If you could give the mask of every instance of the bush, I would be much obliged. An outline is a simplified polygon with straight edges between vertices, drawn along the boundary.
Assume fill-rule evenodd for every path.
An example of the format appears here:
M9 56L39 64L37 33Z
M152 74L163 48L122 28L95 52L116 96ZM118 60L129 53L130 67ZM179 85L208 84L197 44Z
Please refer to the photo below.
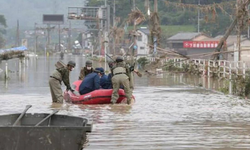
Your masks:
M141 68L142 69L144 69L145 65L149 64L150 62L146 57L142 57L138 59L137 62Z

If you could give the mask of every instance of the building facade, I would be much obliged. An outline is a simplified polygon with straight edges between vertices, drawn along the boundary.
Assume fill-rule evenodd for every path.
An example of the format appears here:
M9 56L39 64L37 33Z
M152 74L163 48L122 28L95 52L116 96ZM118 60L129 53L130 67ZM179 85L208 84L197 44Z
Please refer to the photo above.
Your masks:
M136 40L137 50L137 56L148 56L150 52L150 49L148 43L149 45L149 39L150 33L149 29L145 28L141 27L143 28L138 29L137 31L138 35Z

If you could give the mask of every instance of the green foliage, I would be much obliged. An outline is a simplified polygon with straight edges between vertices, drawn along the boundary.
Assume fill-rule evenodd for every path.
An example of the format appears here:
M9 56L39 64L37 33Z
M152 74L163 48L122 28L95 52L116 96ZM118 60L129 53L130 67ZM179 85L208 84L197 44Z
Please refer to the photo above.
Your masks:
M248 96L249 98L250 94L250 75L249 71L246 75L245 82L245 96Z
M201 27L200 25L202 31L207 34L213 36L213 37L221 34L224 34L231 22L229 16L227 16L223 14L219 14L217 17L217 18L214 22L210 22L206 23L204 19L201 23Z
M195 32L196 29L195 28L193 25L165 25L167 26L162 25L161 28L163 34L164 32L164 36L165 34L167 39L169 37L171 36L177 34L175 33L184 32Z
M158 12L160 19L161 26L162 25L192 25L194 29L195 28L197 24L197 11L191 10L187 9L189 8L184 9L176 7L169 6L165 4L165 1L158 1ZM128 15L131 11L132 7L132 1L128 0L124 1L120 1L116 0L116 17L120 17L122 19L121 23L127 19ZM218 14L217 20L215 21L219 24L217 32L218 31L226 26L226 27L230 25L230 23L228 19L229 17L224 15ZM230 1L235 2L235 0L202 0L200 1L201 5L205 5ZM166 1L174 2L178 3L179 2L186 4L193 4L198 6L198 1L196 0L178 0L180 1L172 0L168 0ZM136 1L136 7L138 7L142 12L146 14L146 9L144 6L144 1ZM99 0L90 0L89 6L97 6L104 5L104 2ZM203 27L205 31L212 34L216 33L215 29L217 28L209 30L209 25L211 28L211 24L206 25L204 24L205 27ZM111 5L111 10L113 5L113 0L108 0L108 5ZM150 8L152 12L153 10L153 1L150 1ZM148 21L146 21L141 25L148 25ZM232 12L228 12L229 10L226 11L230 14L234 13ZM202 17L203 16L208 14L202 14L202 11L201 13ZM148 20L148 16L146 16L147 18ZM112 9L111 12L113 11Z
M167 38L179 32L193 32L197 31L197 10L191 10L188 8L184 8L184 9L176 7L169 6L165 4L165 1L158 1L158 12L160 20L162 32L162 39L161 43L165 42ZM201 21L200 30L205 33L212 36L216 36L220 34L224 34L226 30L230 24L232 20L230 20L229 15L223 14L220 10L216 10L217 12L216 18L213 23L210 18L210 22L206 22L206 17L211 18L212 14L205 14L201 11ZM132 7L131 1L116 1L116 16L122 19L121 23L127 19ZM211 4L231 1L235 3L235 0L200 0L201 5L207 5ZM180 1L172 0L166 0L168 1L177 3L180 2L185 4L189 4L198 5L198 0L178 0ZM146 14L146 10L144 6L144 1L136 1L136 5L142 12ZM91 0L89 4L96 5L100 5L100 0ZM226 8L226 12L229 14L234 14L233 9ZM147 20L140 25L143 26L148 26L149 22L148 21L148 15ZM151 7L151 11L153 11L153 1L150 1ZM114 1L107 1L112 6ZM178 27L172 27L176 25ZM133 30L130 27L129 30ZM162 44L165 46L167 45Z
M187 26L187 24L192 25L196 24L196 22L197 18L196 20L197 13L195 12L190 11L186 10L186 11L168 12L161 11L160 10L159 15L161 19L161 24L164 25L182 25L186 24Z
M3 27L7 27L6 20L4 16L5 15L0 15L0 25L5 26Z
M169 71L174 70L175 70L174 61L175 60L170 60L166 62L164 66L164 69Z
M184 72L188 72L190 66L187 62L187 64L183 63L182 66Z
M242 76L238 76L235 74L236 75L232 75L232 90L233 94L239 96L244 97L248 95L249 93L250 81L249 76L245 77L247 78L245 80Z
M138 59L137 62L141 68L142 69L144 69L146 67L144 66L150 63L150 62L146 57L142 57Z
M229 94L229 80L225 81L225 82L224 86L218 89L219 91L225 94Z

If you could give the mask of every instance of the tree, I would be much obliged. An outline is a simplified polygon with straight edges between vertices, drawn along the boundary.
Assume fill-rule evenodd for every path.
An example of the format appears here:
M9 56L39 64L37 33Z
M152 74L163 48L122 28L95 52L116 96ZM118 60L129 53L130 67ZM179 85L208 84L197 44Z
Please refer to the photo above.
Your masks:
M231 21L229 17L225 15L220 13L219 15L218 13L217 19L215 21L211 22L207 22L204 20L201 21L201 31L213 37L215 37L215 36L224 34L228 26L230 25Z

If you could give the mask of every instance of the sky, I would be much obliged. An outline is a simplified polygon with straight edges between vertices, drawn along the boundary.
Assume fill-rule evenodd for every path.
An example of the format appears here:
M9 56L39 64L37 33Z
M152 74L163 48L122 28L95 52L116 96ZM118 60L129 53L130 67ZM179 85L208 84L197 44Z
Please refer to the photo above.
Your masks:
M0 0L0 14L5 16L7 23L8 28L11 28L16 27L18 19L19 21L20 28L29 28L34 27L34 23L41 24L42 24L42 18L43 14L64 14L65 22L66 23L67 23L67 19L68 7L83 7L84 5L84 1L86 0Z

